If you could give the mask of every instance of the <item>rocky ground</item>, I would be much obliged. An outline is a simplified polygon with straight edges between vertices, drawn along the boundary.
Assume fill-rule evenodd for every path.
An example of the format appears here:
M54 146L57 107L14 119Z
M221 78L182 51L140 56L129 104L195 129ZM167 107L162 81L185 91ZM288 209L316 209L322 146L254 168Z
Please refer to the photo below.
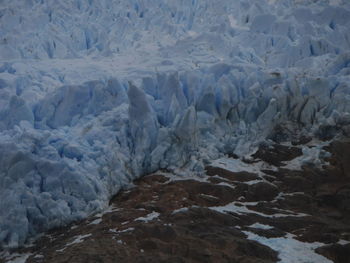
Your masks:
M350 263L350 141L342 140L323 145L318 151L314 142L301 145L262 145L256 153L248 158L238 159L236 155L214 161L206 166L206 173L200 176L176 176L163 171L143 177L135 183L135 187L121 192L111 200L109 210L83 221L61 229L55 229L37 241L33 246L14 251L10 255L3 252L1 262L21 262L66 262L213 262L325 262Z

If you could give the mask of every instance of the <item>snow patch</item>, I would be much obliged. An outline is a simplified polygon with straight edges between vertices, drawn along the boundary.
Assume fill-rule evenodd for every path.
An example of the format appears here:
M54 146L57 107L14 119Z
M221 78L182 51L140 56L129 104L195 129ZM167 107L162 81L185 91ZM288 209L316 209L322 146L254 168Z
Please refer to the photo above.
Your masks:
M278 252L279 262L288 263L330 263L333 262L313 251L319 247L326 244L316 242L312 243L302 242L294 239L295 236L289 233L284 237L272 238L268 238L260 236L248 231L242 231L247 235L249 240L254 240L264 245L265 245Z
M153 210L153 212L148 214L144 217L140 217L135 219L135 221L142 221L146 223L151 221L159 217L160 214L158 212L154 212Z
M323 165L328 165L329 163L324 161L323 158L331 156L329 155L331 154L322 149L325 146L329 144L329 142L321 142L323 143L319 143L315 146L311 146L303 145L302 148L302 155L297 157L290 161L286 161L282 163L287 164L282 168L293 170L297 170L302 171L302 167L305 165L313 165L321 169Z
M184 208L180 208L173 211L172 214L180 213L185 212L186 212L190 209L187 207L182 207Z
M260 171L265 169L270 170L276 171L274 170L278 169L274 166L262 161L251 163L247 163L239 159L228 158L224 157L225 158L220 158L215 160L210 163L211 166L215 167L219 167L227 170L233 172L246 172L255 174L260 175L260 176L265 174L264 173Z
M254 224L247 226L253 228L262 229L267 230L275 228L269 225L266 225L258 223L254 223Z
M349 240L345 240L341 239L343 240L339 240L337 243L341 245L345 245L350 244L350 241Z
M94 220L89 223L89 225L97 225L101 223L102 221L102 219L100 218L98 218Z
M129 232L135 230L135 228L131 227L123 230L112 229L109 229L109 232L115 233L119 234L117 233L124 233Z
M66 244L64 248L56 250L58 252L63 252L67 247L77 244L82 243L84 240L85 239L91 236L93 234L85 234L87 235L82 235L76 236L74 240L73 241Z
M240 214L254 214L259 215L263 217L275 218L278 217L304 217L309 215L302 213L295 213L291 211L279 209L276 209L286 213L284 213L266 214L249 209L247 206L257 205L259 203L257 202L237 202L235 201L223 206L219 206L209 207L208 208L221 213L231 213L229 212Z

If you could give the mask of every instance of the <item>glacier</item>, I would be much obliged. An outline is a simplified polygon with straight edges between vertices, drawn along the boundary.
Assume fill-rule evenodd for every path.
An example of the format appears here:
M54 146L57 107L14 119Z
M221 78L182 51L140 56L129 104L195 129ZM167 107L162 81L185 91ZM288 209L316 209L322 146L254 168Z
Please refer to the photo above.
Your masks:
M261 142L267 140L290 140L295 134L310 134L326 139L339 133L350 135L350 3L345 0L216 0L99 0L72 0L66 1L44 0L1 0L0 15L0 247L12 248L24 245L29 239L49 229L82 219L105 208L110 198L136 178L159 169L165 169L176 172L187 171L202 173L205 162L233 152L241 156L250 152Z

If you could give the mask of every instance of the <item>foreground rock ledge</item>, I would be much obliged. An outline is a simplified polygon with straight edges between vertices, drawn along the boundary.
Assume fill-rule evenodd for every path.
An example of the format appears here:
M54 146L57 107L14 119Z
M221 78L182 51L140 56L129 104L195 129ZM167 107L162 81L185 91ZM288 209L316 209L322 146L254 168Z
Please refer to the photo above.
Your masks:
M206 167L206 175L200 178L181 178L162 172L146 176L135 182L136 187L121 192L111 200L110 210L68 227L51 231L38 240L32 247L20 249L12 252L27 255L27 262L247 262L278 262L281 258L281 252L248 238L249 234L271 239L292 235L298 241L308 244L318 241L321 245L314 250L333 262L346 263L350 262L350 179L348 166L350 162L350 141L336 141L323 148L333 155L322 160L326 165L321 169L312 164L305 166L300 170L292 170L284 167L287 162L303 155L300 146L290 146L274 145L270 147L262 146L249 162L253 165L258 162L266 164L258 174L245 171L237 172L213 165ZM16 258L16 254L9 255L3 257L0 262L5 262Z

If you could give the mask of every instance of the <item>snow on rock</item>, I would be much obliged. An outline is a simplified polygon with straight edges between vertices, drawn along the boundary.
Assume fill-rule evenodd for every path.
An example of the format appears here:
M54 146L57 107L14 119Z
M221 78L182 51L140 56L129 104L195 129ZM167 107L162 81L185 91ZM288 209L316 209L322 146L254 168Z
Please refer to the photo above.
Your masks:
M266 225L258 223L255 223L247 227L261 229L264 229L266 230L273 229L273 227L269 225Z
M302 170L302 166L305 165L313 165L316 167L321 168L323 164L324 165L329 164L326 162L322 160L326 157L329 157L329 153L321 148L328 145L330 143L328 142L318 142L316 146L307 146L303 145L302 148L303 155L300 156L295 158L290 161L284 161L285 165L284 168L294 170Z
M72 242L67 243L64 248L57 250L55 251L59 252L63 252L66 248L75 244L78 244L84 241L84 239L91 236L91 234L88 234L84 235L80 235L76 237L75 238Z
M257 202L231 202L226 205L222 206L217 206L209 207L209 209L222 213L226 213L247 214L255 214L264 217L272 218L287 217L291 216L296 217L305 217L309 215L302 213L295 213L291 211L287 210L284 210L280 209L280 213L271 214L267 214L256 211L253 210L246 206L252 205L256 205L259 203Z
M101 223L102 221L102 219L100 218L98 218L89 223L91 225L96 225Z
M110 197L141 175L162 168L173 170L179 168L200 171L203 167L201 160L206 162L219 157L224 152L247 153L272 133L275 125L290 121L298 128L326 137L339 127L350 125L350 68L349 38L350 6L347 1L294 1L237 0L233 1L141 0L101 1L3 0L0 11L0 247L15 247L23 245L28 238L48 229L81 219L105 208Z
M294 235L288 233L285 237L269 238L257 235L251 232L247 231L243 231L248 237L248 239L254 240L275 250L278 252L279 262L288 263L329 263L333 262L323 256L318 254L313 250L325 244L317 242L311 243L303 242L293 239Z
M153 220L154 219L158 218L160 214L157 212L152 212L152 213L145 215L147 216L136 218L135 221L142 221L147 223L148 222Z
M252 163L247 163L239 159L226 158L224 157L215 160L210 163L211 166L216 167L222 168L229 171L234 172L242 172L242 171L259 175L263 175L264 173L260 170L266 169L273 170L277 170L277 168L262 161L260 161Z
M0 256L4 257L7 263L25 263L27 260L32 254L30 253L13 253L9 254L8 252L2 252L1 254L0 252Z

